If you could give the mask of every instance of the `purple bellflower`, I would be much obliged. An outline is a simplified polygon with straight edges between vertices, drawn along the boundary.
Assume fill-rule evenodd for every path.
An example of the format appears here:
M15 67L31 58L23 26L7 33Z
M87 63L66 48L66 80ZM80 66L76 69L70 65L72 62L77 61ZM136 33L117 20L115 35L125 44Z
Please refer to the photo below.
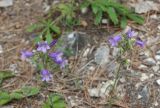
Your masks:
M142 40L137 39L135 43L137 45L141 47L144 47L145 46L145 42L141 41Z
M52 79L52 75L51 74L48 70L44 69L41 71L42 81L46 81L47 82L51 80Z
M65 66L68 64L68 60L64 59L63 60L60 65L61 70L62 69L66 67Z
M135 36L135 31L132 31L130 28L130 31L129 29L127 33L126 33L128 38L131 38Z
M48 49L49 51L50 47L47 42L40 42L42 43L38 43L37 51L39 51L45 53L47 52Z
M57 43L57 39L56 39L52 41L49 46L52 47Z
M28 51L26 50L22 50L21 53L21 59L24 60L27 58L32 57L33 56L33 52Z
M112 37L109 39L109 41L112 47L113 46L114 47L118 45L118 42L122 40L122 37L119 35Z
M59 65L60 65L61 70L63 68L65 68L65 67L68 63L68 61L66 59L62 58L63 54L62 52L52 52L54 53L50 53L49 55L53 60L53 61Z

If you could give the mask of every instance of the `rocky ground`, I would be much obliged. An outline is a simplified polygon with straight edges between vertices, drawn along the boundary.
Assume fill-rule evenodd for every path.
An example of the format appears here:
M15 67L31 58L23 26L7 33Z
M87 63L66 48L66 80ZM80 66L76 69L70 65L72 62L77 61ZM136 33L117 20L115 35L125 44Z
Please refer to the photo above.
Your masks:
M68 108L108 108L109 94L110 90L110 86L113 82L115 75L114 71L118 65L114 60L114 58L118 52L118 49L114 48L111 48L108 42L108 37L114 33L126 32L112 26L108 26L108 24L105 24L97 28L95 27L78 28L72 32L66 33L61 38L68 44L72 43L71 47L75 53L75 55L69 58L69 66L70 72L66 73L56 72L55 71L53 80L48 87L44 88L39 95L34 97L28 98L18 101L14 101L5 107L0 107L1 108L41 108L42 103L50 92L57 92L63 94L68 105ZM144 15L145 19L145 24L141 25L137 25L130 23L128 24L128 28L132 28L136 31L138 36L143 39L146 43L145 48L135 48L130 56L126 56L130 61L131 65L129 67L121 69L120 79L117 86L116 95L114 103L112 107L119 108L160 108L160 14L155 5L136 12ZM37 86L42 84L42 82L36 80L36 71L29 63L21 61L19 57L20 55L20 50L24 48L32 48L32 34L27 33L26 29L29 24L36 22L38 18L43 17L50 5L53 1L35 0L13 0L13 5L12 3L8 6L1 5L1 0L0 1L0 66L0 70L9 70L13 71L16 75L16 77L5 81L0 89L13 90L21 87L25 85L32 85ZM137 9L140 4L134 0L132 0L126 4L131 4L132 7ZM154 3L149 4L160 4L160 1L154 0ZM68 38L73 38L69 40L75 40L73 43L68 41L67 42Z

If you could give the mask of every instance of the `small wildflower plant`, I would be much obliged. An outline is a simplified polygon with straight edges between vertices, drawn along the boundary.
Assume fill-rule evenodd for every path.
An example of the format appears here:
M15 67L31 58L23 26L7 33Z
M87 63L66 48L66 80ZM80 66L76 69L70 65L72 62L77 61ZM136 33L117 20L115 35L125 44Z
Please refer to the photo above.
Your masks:
M130 30L127 31L127 33L114 36L115 37L111 37L109 38L109 42L111 46L112 47L116 47L120 49L116 59L119 64L119 66L117 70L116 75L113 86L112 92L114 92L114 90L118 82L121 65L122 66L128 65L128 61L124 56L132 50L133 50L133 48L137 46L138 47L142 48L145 47L145 42L141 40L141 39L137 37L135 31L134 31L130 29Z
M22 60L26 60L26 59L30 58L35 65L36 63L36 67L37 67L39 71L41 76L41 80L47 82L49 82L53 78L52 74L53 70L52 71L53 64L56 64L57 67L58 65L60 69L64 69L67 65L68 63L67 59L63 57L64 55L62 51L53 51L52 53L52 48L53 48L57 41L58 40L53 40L49 45L47 41L42 41L37 44L36 47L35 51L22 50L21 53L21 58Z
M114 36L115 37L110 37L109 40L109 42L112 47L116 47L120 49L120 51L121 55L133 49L134 46L138 46L142 48L145 46L145 42L140 39L141 38L136 37L136 35L135 31L134 31L130 29L130 30L127 31L127 33Z

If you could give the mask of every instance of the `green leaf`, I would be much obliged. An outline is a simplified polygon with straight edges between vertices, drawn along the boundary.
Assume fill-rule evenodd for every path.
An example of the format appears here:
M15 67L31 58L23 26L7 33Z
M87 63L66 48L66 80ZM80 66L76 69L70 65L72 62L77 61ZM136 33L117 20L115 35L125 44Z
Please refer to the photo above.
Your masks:
M60 34L61 32L59 27L55 25L52 25L51 28L53 31L54 32L57 34Z
M94 23L95 21L95 25L97 25L101 23L102 17L102 11L99 11L96 15L95 19Z
M11 101L11 98L8 92L0 91L0 106L6 104Z
M114 24L115 25L119 24L118 23L118 18L114 8L112 7L108 7L106 10L111 20Z
M98 14L97 13L99 9L99 6L98 8L96 4L92 4L92 10L94 14Z
M38 36L34 38L34 42L37 43L41 41L41 40L40 36Z
M22 98L31 96L35 95L39 93L39 88L33 87L31 87L27 86L29 87L24 87L18 90L16 90L13 92L9 94L8 92L0 91L0 105L2 105L6 104L11 101L15 99L20 100L18 99L22 99Z
M91 4L86 0L85 2L84 0L84 2L80 4L80 7L81 9L86 8Z
M21 92L14 92L10 94L11 99L15 99L19 100L25 97Z
M28 87L30 86L26 87L28 86L22 88L18 91L21 92L22 92L24 96L28 97L31 96L35 95L39 93L40 89L36 87Z
M52 41L52 37L50 31L48 30L47 32L46 39L49 45Z
M66 108L66 104L64 100L60 95L56 94L51 94L48 98L46 102L44 103L42 108Z
M9 78L14 76L13 72L11 71L0 71L0 78L4 79Z
M43 104L42 107L43 108L51 108L49 103L47 102Z
M33 31L42 27L43 27L43 24L34 24L30 25L27 29L27 32L33 32Z
M134 13L126 15L129 16L127 17L133 20L139 24L143 24L144 22L144 18L136 14L132 14Z
M13 72L9 71L0 71L0 84L1 84L3 80L9 78L14 77L14 76Z
M125 28L127 24L127 20L126 17L122 17L120 26L122 26L120 27L124 29Z

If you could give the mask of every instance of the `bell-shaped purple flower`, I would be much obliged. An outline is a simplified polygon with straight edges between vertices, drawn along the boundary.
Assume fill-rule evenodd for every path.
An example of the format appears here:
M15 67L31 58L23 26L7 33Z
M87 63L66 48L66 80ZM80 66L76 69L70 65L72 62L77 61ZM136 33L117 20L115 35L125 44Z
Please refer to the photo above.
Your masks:
M142 40L137 39L135 43L137 45L141 47L144 47L145 46L145 42L141 41Z
M33 52L28 51L26 50L22 50L21 53L21 59L24 60L27 58L32 57L33 56Z
M52 75L51 74L48 70L44 69L41 71L42 81L46 81L47 82L51 80L52 79Z
M57 43L57 39L56 39L52 41L49 46L52 47Z
M135 31L134 31L130 29L129 29L127 33L126 33L128 38L131 38L135 36Z
M37 51L39 51L45 53L47 52L48 49L49 51L50 47L47 42L40 42L42 43L38 43Z
M113 46L114 47L118 45L118 42L122 40L122 37L119 35L112 37L109 39L109 41L112 47Z
M66 67L67 64L68 66L68 60L64 59L63 60L60 65L61 70L62 69Z
M61 63L63 59L62 60L63 53L61 52L52 52L54 53L50 53L49 56L58 64L60 64Z
M62 58L63 54L62 52L52 52L54 53L50 53L49 55L53 60L56 64L60 65L60 67L61 69L65 67L68 63L68 61L66 59Z

